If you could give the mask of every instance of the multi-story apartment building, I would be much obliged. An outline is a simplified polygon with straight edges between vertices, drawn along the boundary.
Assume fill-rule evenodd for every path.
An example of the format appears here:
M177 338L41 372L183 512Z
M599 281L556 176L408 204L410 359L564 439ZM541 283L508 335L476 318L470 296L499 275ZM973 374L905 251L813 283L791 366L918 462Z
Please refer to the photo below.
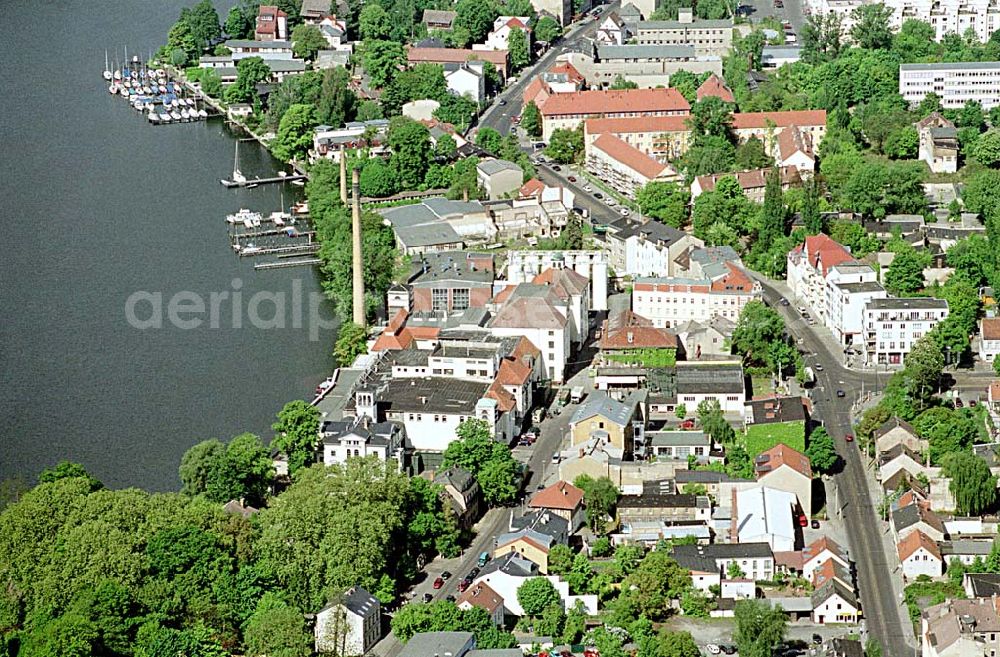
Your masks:
M537 101L543 122L543 140L547 142L556 128L574 129L583 121L593 118L676 116L688 115L691 104L674 88L660 88L658 89L594 90L552 94L543 100Z
M978 41L986 42L996 30L1000 29L1000 4L995 0L887 0L884 5L893 10L889 25L898 30L905 20L914 19L927 23L935 28L935 39L939 41L947 34L952 33L964 35L971 29Z
M602 134L586 148L586 166L588 171L609 184L617 191L630 198L634 198L639 190L649 182L677 180L681 176L672 166L656 160L612 134Z
M824 316L825 323L842 345L849 345L855 342L863 342L863 313L865 305L872 299L888 297L887 293L877 281L877 274L869 265L846 262L828 269L826 280L826 294Z
M846 40L850 39L849 35L854 23L854 18L853 14L854 10L868 3L868 0L807 0L806 4L810 14L817 17L831 15L836 15L840 19L841 30L842 34Z
M696 20L693 16L693 10L689 8L681 8L677 21L640 21L628 27L633 35L636 43L644 45L689 45L694 47L696 56L727 56L732 46L733 32L733 24L731 20Z
M825 321L827 305L827 294L826 277L831 268L843 264L855 262L853 257L847 249L823 233L805 238L805 242L788 253L786 281L795 296L804 301L817 316L817 320Z
M681 255L695 248L703 246L703 241L689 234L657 221L649 221L645 223L627 221L617 230L608 233L606 242L611 256L611 267L617 275L644 276L676 276L685 269L676 261Z
M954 62L935 64L900 64L899 89L900 95L913 106L920 103L928 93L933 93L940 97L942 107L946 109L959 109L969 100L978 101L986 111L1000 105L1000 62Z
M726 263L727 273L717 278L688 279L684 278L639 278L633 284L632 303L634 312L651 320L655 326L670 328L692 320L702 322L720 316L735 322L743 308L749 301L761 299L761 285L750 278L736 263Z
M928 333L938 323L948 316L949 310L947 301L933 298L883 298L871 300L864 309L864 326L866 346L866 359L868 363L895 365L901 364L915 342Z
M691 139L691 132L688 126L688 116L660 116L656 117L624 118L606 118L590 119L585 122L585 145L588 149L591 144L603 134L611 134L653 158L664 163L677 159L686 153Z

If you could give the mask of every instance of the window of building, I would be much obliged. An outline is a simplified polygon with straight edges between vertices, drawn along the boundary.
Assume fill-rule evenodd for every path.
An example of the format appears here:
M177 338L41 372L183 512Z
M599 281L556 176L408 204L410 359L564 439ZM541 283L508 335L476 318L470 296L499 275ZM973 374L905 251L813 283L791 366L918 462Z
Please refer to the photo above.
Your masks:
M448 309L448 289L431 289L432 311L440 311Z
M470 289L456 289L452 291L452 310L464 310L470 307Z

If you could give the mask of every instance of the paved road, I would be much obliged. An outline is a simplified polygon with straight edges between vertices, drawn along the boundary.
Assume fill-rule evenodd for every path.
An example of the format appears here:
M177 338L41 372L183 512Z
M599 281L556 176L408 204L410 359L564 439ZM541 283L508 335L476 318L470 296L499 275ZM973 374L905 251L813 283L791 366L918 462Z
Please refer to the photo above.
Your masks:
M801 35L802 28L805 23L804 0L783 0L783 8L775 8L772 0L743 0L740 6L749 8L751 21L757 22L766 17L772 17L782 21L789 21L797 35Z
M870 492L863 458L854 442L849 443L844 440L845 434L854 432L851 423L851 397L839 398L833 393L837 389L854 392L860 389L862 379L870 376L843 367L841 354L831 353L827 341L818 336L817 331L804 322L793 307L780 305L781 294L763 278L758 277L764 289L764 299L784 317L793 337L803 339L801 347L817 355L808 360L823 364L823 372L818 372L814 398L819 400L814 411L835 441L837 451L846 465L835 478L838 489L838 500L847 530L851 554L856 564L860 597L870 633L882 642L885 657L903 657L913 654L911 628L903 622L898 601L889 582L896 564L890 562L882 543L881 526Z

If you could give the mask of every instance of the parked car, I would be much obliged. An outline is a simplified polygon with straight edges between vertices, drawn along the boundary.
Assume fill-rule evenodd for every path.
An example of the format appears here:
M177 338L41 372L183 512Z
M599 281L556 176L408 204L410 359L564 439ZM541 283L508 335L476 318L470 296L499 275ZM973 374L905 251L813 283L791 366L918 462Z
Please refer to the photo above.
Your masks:
M453 595L449 595L447 596L446 596L445 600L452 603L456 602L456 597Z
M574 183L577 181L576 177L574 176L568 176L567 179L569 182Z
M480 573L480 568L478 567L474 567L469 571L468 575L469 577L474 578Z
M561 171L561 167L558 165L553 165L552 168L553 170L558 172Z
M442 580L447 580L451 578L453 574L448 571L443 571L440 576Z
M978 401L974 399L973 399L968 402L968 405L970 408L975 407L978 405Z
M815 632L812 636L812 640L813 644L818 645L822 643L823 641L822 636L816 633Z
M798 516L798 521L799 525L804 528L808 526L809 525L807 517L803 514Z
M438 577L434 580L433 585L432 585L434 589L439 589L443 587L444 583L444 581L442 577Z
M816 371L820 371L820 372L824 371L824 368L822 364L818 363L815 366Z
M680 429L685 430L689 430L694 429L695 423L693 419L687 419L680 424Z
M963 408L964 404L960 397L956 397L954 400L954 404L955 408Z
M588 192L592 192L592 187L588 184L583 187L584 191L590 193Z
M844 398L846 394L844 390L840 389L839 388L836 392L837 397L840 398Z
M845 435L845 441L848 442L853 442L854 440L854 435L850 433L849 433Z
M735 646L727 644L723 644L719 646L722 652L727 655L733 655L737 653L737 649Z
M458 591L463 592L467 590L471 584L471 580L467 578L461 581L458 586Z
M505 106L507 104L507 100L506 99L501 99L499 102L500 107L501 106Z
M787 306L786 307L790 305L788 300L786 298L782 298L780 301L780 305L785 306Z
M716 655L720 654L721 651L719 646L715 644L710 643L705 646L706 650L709 654Z
M557 453L553 455L552 460L551 460L553 464L559 464L561 461L561 457L559 453Z
M820 527L820 521L815 519L811 521L811 525L813 529L819 529Z
M603 194L600 192L594 192L594 197L599 200L602 199L603 199Z
M429 593L424 593L422 597L423 602L425 603L429 603L434 600L433 599L433 595Z

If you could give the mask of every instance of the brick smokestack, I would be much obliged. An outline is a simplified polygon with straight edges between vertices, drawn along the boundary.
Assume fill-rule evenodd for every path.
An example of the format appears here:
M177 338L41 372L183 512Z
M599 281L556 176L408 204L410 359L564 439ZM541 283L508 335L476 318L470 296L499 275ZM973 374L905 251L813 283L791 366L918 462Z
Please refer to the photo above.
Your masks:
M346 152L344 147L342 144L340 150L340 166L339 170L340 176L340 192L341 202L346 206L348 202L347 175L346 174Z
M359 326L365 326L365 309L361 236L361 215L359 169L354 168L352 172L352 251L353 275L352 279L353 313L353 322Z

